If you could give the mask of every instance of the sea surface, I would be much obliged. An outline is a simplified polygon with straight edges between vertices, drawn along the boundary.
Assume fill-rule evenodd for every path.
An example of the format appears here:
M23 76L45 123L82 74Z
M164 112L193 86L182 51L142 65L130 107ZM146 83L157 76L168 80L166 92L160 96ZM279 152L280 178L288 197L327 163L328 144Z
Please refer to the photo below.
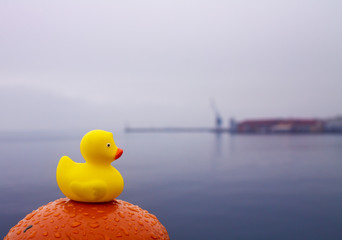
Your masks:
M171 239L177 240L242 239L284 239L288 240L321 239L338 240L342 239L342 135L236 135L205 133L132 133L114 132L115 143L124 150L123 156L112 164L123 174L125 182L124 192L118 198L138 205L156 215L167 230ZM0 135L0 238L4 237L12 226L29 213L40 206L63 196L56 183L55 176L56 167L61 156L67 155L77 162L82 162L79 146L82 134L53 136L33 133L13 134L8 133Z

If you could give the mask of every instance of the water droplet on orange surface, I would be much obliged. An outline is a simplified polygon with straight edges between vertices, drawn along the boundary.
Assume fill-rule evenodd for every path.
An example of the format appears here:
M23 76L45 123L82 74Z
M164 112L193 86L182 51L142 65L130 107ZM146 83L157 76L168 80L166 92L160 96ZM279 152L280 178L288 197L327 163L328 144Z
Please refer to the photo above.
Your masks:
M120 228L124 233L126 236L129 236L129 233L125 228L121 227Z
M99 224L97 223L92 223L88 225L92 228L98 228L99 226Z
M123 218L125 217L123 213L120 211L119 210L118 215Z
M135 212L139 212L138 211L136 208L132 207L128 206L130 207L126 207L129 209Z
M99 213L104 213L106 211L100 210L96 211Z
M35 211L31 212L33 213L28 214L25 218L26 220L30 220L34 215L36 215L37 212Z
M48 236L48 232L44 232L43 235L44 236Z
M76 215L77 214L73 213L68 216L71 218L72 218L76 216Z
M153 234L151 234L151 238L153 239L157 239L158 237Z
M80 226L81 224L81 222L74 221L71 225L71 227L75 228L76 227Z
M67 201L62 200L58 202L57 201L56 205L60 205L65 203Z
M28 239L30 239L34 238L37 233L37 231L31 231L33 232L29 235Z
M45 217L49 216L53 214L53 212L48 212L42 215Z
M61 234L57 232L57 233L54 234L56 238L61 238Z
M113 219L117 222L119 222L121 220L118 218Z
M21 230L19 230L15 233L18 235L22 234L21 233Z

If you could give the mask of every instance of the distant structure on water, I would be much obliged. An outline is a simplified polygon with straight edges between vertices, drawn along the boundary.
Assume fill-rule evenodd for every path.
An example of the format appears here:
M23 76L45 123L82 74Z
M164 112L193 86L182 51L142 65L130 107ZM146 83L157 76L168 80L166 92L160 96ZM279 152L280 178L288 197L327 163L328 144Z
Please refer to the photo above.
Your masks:
M156 127L144 128L145 127L132 128L126 125L125 131L128 132L206 132L221 133L244 134L279 134L283 133L292 134L300 133L304 134L311 133L342 133L342 116L328 119L317 119L295 118L291 118L287 119L283 118L265 119L257 119L245 120L238 122L231 118L229 121L229 127L223 127L222 125L223 121L214 101L212 99L211 103L211 107L214 113L215 119L215 127L164 127L160 128Z
M280 134L285 133L289 134L326 133L342 133L342 117L338 117L329 119L303 119L299 118L287 119L256 119L246 120L238 122L231 118L229 122L230 127L222 127L222 119L220 115L216 115L215 122L215 127L184 127L144 128L131 128L127 126L125 129L126 132L208 132L221 133L244 134Z
M220 131L222 130L222 121L223 123L222 119L221 114L220 114L216 105L214 101L215 100L211 100L211 106L213 111L215 115L215 129L213 130Z
M231 121L230 132L235 133L265 134L288 133L342 133L342 117L338 117L330 119L286 119L267 119L251 120L247 120L236 123L233 121Z

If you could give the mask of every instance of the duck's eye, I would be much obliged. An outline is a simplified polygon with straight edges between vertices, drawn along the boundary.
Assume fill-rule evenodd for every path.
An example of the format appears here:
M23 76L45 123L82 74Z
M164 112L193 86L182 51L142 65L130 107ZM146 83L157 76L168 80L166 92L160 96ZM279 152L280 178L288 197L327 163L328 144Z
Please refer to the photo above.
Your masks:
M106 146L109 148L111 146L110 142L109 144L108 142Z

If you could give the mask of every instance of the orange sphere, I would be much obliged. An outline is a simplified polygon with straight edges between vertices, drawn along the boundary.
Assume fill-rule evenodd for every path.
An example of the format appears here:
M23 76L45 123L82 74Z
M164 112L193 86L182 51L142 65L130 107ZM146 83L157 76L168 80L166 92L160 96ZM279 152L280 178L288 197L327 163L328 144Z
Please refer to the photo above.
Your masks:
M76 240L80 239L97 240L113 240L118 239L127 240L152 239L169 240L168 234L165 228L152 213L151 214L137 206L121 200L116 200L106 203L87 203L77 202L66 198L62 198L41 207L29 214L10 230L4 240L14 240L37 239L41 240L58 239Z

